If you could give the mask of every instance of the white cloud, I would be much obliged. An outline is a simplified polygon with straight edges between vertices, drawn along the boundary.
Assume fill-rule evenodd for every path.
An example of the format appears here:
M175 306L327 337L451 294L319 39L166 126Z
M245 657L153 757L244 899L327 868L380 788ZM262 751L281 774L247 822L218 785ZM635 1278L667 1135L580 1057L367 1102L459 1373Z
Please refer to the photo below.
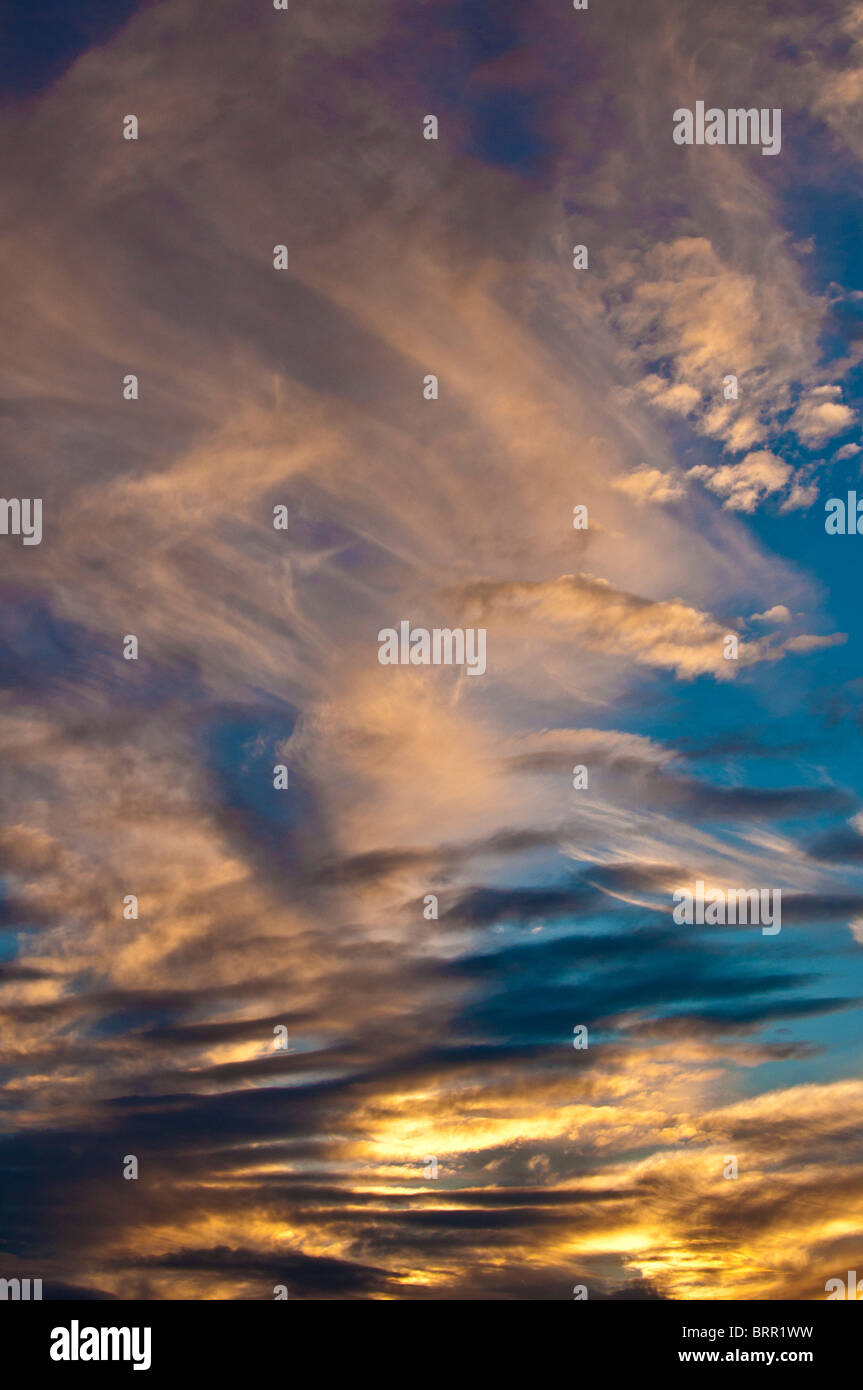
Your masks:
M748 453L740 463L724 465L714 470L705 465L700 465L690 470L690 474L703 479L709 489L724 499L723 506L728 510L751 513L764 498L782 490L792 475L791 467L768 450L760 450Z
M684 382L669 382L656 374L646 376L640 387L641 393L649 398L651 403L671 412L682 415L689 415L701 401L701 394L696 388Z
M783 645L783 650L794 653L807 653L812 651L823 650L844 644L848 639L844 632L824 635L803 634L790 639Z
M804 444L816 447L835 435L843 432L852 426L856 418L855 411L841 403L841 389L838 385L816 387L801 400L789 423L789 428L795 432Z
M612 320L626 345L622 359L642 371L662 358L669 363L668 377L649 371L638 388L655 406L693 419L698 432L720 440L733 452L753 447L779 428L779 419L791 404L791 387L810 380L818 358L817 339L825 305L805 291L796 262L790 257L787 246L772 238L769 257L755 232L749 244L740 244L731 258L720 252L712 236L680 236L633 257L609 258L616 302ZM728 373L738 378L738 399L725 400L722 387ZM712 208L712 221L721 223L727 209ZM765 220L763 236L771 237Z
M640 505L651 503L659 504L676 500L685 495L685 486L681 480L656 468L642 465L630 473L614 479L611 484L613 488L627 495L635 502Z
M796 510L805 510L812 506L818 498L819 492L817 484L806 484L795 481L788 496L781 505L780 512L785 513Z
M772 607L762 613L753 614L750 621L755 621L771 623L782 623L789 622L792 616L790 610L784 605L780 604Z

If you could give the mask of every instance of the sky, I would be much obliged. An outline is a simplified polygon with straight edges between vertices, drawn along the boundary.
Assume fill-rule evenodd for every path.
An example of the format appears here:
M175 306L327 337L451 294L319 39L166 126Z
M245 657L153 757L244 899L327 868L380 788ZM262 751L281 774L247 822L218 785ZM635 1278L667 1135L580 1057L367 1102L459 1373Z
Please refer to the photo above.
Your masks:
M42 1277L47 1298L224 1300L825 1299L825 1281L863 1267L863 816L861 536L827 532L828 503L862 489L860 431L863 346L863 4L858 0L595 0L582 12L562 0L289 0L152 0L64 5L9 5L0 62L0 377L4 498L42 499L41 542L0 534L0 1277ZM485 630L487 668L380 663L379 633L400 625ZM719 892L756 888L781 894L781 929L675 922L673 894L700 881ZM675 143L675 110L780 110L782 147Z

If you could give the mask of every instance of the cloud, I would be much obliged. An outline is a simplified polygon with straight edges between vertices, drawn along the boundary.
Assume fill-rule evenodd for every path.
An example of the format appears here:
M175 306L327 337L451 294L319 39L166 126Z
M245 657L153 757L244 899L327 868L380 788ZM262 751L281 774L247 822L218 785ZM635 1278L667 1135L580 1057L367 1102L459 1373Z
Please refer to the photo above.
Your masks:
M727 680L733 673L724 657L722 643L727 629L707 614L679 600L650 600L617 589L604 579L581 573L543 582L510 582L474 581L457 591L463 611L494 624L532 624L574 635L594 649L625 656L640 663L674 670L682 679L708 673Z
M779 604L773 606L762 613L753 614L750 621L755 621L769 623L773 624L784 623L791 621L792 614L785 605Z
M614 263L615 322L626 345L623 361L645 365L660 358L670 365L669 375L646 374L638 391L653 403L684 416L694 415L693 425L701 434L721 440L730 450L741 451L765 440L778 427L793 381L810 377L817 359L816 337L823 308L805 293L785 247L776 246L765 275L761 259L756 270L751 247L740 248L742 257L729 264L707 236L681 236ZM724 398L724 380L731 373L739 382L737 398Z
M784 489L792 473L791 467L768 450L750 452L739 464L728 464L712 469L705 465L699 465L690 470L691 475L703 479L709 489L724 499L723 506L729 510L751 513L763 499Z
M819 492L817 484L804 484L794 481L788 496L782 503L780 507L780 512L785 513L796 510L808 509L818 500Z
M700 394L696 388L684 382L670 383L656 375L646 375L638 388L652 403L672 413L688 416L697 406L701 399Z
M660 504L677 500L684 495L685 489L682 483L672 475L664 474L659 470L643 465L631 473L613 480L611 486L627 495L638 505L645 505L651 503Z
M835 633L826 635L802 634L787 640L783 645L783 649L788 652L803 653L819 650L823 650L844 644L848 639L848 635L843 633Z
M719 86L734 67L785 84L784 62L764 63L749 5L719 19L705 6L632 10L644 81L621 85L605 17L571 67L551 6L522 7L476 45L475 15L395 6L372 0L284 16L234 0L183 0L142 10L41 95L10 110L0 142L10 214L0 267L8 474L46 506L42 547L0 546L3 935L0 1012L4 1038L3 1256L68 1298L271 1298L273 1282L313 1298L567 1297L579 1277L595 1297L689 1297L721 1291L768 1298L812 1290L825 1229L859 1229L863 1185L855 1138L861 1096L823 1022L859 1005L845 923L861 916L860 863L836 831L819 856L813 842L858 804L810 726L807 654L839 644L843 634L741 635L739 662L724 660L723 639L750 620L825 628L820 578L751 528L752 501L804 506L813 481L771 451L797 400L823 408L819 337L830 304L808 288L761 165L722 148L684 166L666 138L668 91L685 89L697 50ZM670 922L670 889L701 874L717 882L780 884L792 932L680 936ZM452 625L459 616L489 624L488 674L379 666L376 633L396 621ZM721 1178L721 1150L747 1143L745 1200ZM116 1155L140 1154L140 1200L131 1201ZM821 82L830 56L820 37L799 82ZM438 103L442 139L426 143L417 117ZM591 243L590 273L570 270L574 238ZM120 135L132 92L142 139ZM290 273L273 271L272 246L290 245ZM140 400L121 399L125 371L140 375ZM588 1019L592 1045L576 1053L572 1028ZM793 684L776 674L784 653L798 653ZM140 660L122 660L124 633L140 636ZM290 506L289 531L273 530L274 505ZM725 374L739 376L740 400L723 398ZM573 788L572 765L585 763L591 786ZM441 1158L440 1182L425 1179L427 1154ZM587 532L571 527L577 503L591 513ZM439 376L439 399L423 399L426 373ZM812 26L782 15L798 44Z
M810 447L819 447L834 435L842 433L852 427L856 418L856 411L841 403L842 390L840 386L826 385L815 388L801 400L789 422L789 428L795 432L804 444Z

